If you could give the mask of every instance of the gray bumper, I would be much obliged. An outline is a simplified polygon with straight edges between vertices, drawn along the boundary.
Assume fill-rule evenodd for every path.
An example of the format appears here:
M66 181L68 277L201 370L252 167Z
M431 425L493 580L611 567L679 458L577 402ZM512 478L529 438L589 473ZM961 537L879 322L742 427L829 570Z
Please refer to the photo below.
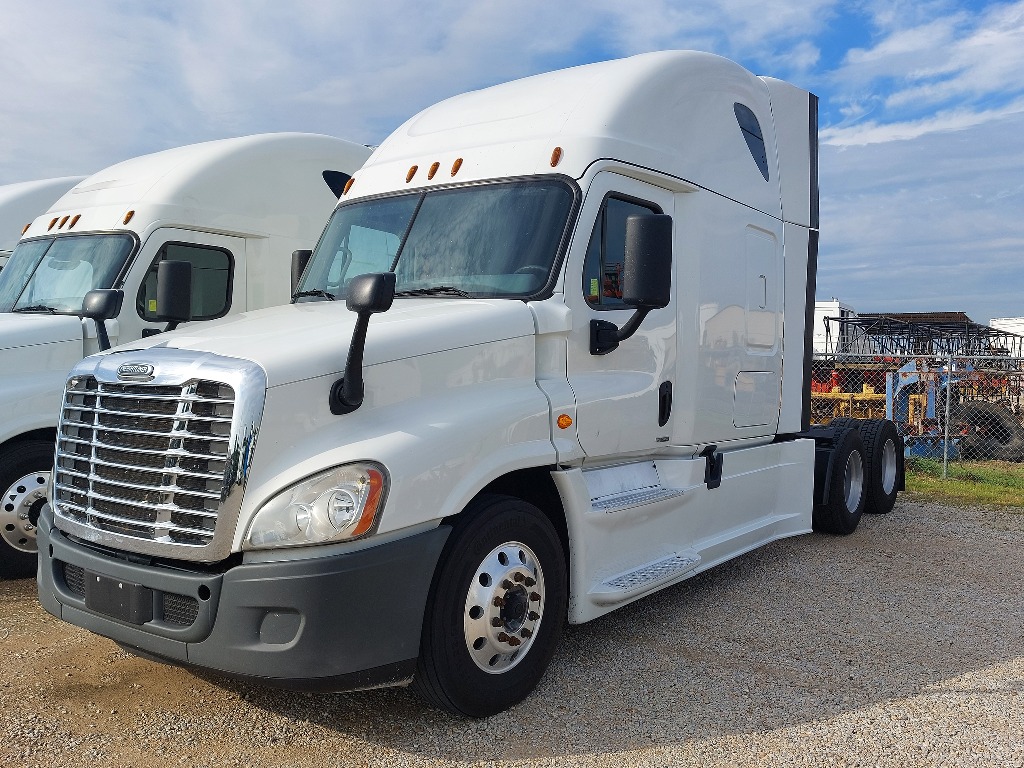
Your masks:
M418 656L423 613L434 570L450 529L445 527L356 552L319 558L236 565L216 572L132 562L84 546L67 538L44 512L38 525L39 560L38 583L40 603L53 615L167 663L201 667L236 676L256 678L268 684L299 689L346 690L400 682L411 677Z

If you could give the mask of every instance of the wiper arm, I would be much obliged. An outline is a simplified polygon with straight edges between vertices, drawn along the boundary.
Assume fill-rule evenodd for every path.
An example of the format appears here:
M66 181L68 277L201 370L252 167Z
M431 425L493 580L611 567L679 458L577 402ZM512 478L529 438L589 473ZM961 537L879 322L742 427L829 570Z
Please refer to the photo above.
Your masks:
M434 286L434 287L396 291L394 295L397 297L434 296L457 296L467 298L473 298L472 294L452 286Z
M39 304L28 306L15 308L11 311L19 313L36 313L47 312L51 314L58 314L58 312L55 308L45 305Z
M336 295L321 289L314 289L312 290L308 290L295 293L291 297L292 300L304 297L315 296L325 298L331 301L336 301Z

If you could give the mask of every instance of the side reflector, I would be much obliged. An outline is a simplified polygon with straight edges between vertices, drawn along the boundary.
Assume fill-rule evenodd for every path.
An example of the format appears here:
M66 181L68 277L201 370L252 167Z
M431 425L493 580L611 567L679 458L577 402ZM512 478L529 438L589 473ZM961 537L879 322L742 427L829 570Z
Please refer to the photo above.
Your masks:
M129 210L126 214L123 220L123 224L126 225L131 221L135 213L134 210Z
M570 427L573 423L573 419L569 415L565 414L560 414L557 420L557 426L561 429L566 429Z

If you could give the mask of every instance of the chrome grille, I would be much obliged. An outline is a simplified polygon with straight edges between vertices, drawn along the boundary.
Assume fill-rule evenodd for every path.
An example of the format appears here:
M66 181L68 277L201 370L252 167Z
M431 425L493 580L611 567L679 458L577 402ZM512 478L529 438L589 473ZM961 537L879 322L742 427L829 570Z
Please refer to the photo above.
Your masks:
M221 503L231 489L231 433L235 394L231 386L216 381L194 380L177 387L106 383L89 376L70 378L66 390L58 439L53 489L54 506L59 515L95 530L169 544L206 547L214 537Z

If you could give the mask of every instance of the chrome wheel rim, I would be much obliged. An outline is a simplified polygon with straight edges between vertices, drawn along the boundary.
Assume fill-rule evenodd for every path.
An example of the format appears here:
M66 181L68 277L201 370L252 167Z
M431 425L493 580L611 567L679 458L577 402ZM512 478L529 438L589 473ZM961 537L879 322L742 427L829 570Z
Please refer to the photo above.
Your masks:
M844 476L844 491L847 510L851 512L855 511L859 505L863 492L863 482L864 478L862 457L859 452L853 451L847 459Z
M464 639L470 656L478 668L489 674L500 674L513 668L526 656L536 637L542 620L545 603L545 588L542 568L536 555L529 547L519 542L507 542L493 549L477 567L470 583L464 609Z
M886 496L891 495L896 486L897 472L897 465L896 448L893 440L886 440L882 452L881 462L882 488L883 492Z
M29 473L18 479L5 491L0 504L0 535L5 543L16 550L28 553L36 553L36 529L40 510L46 502L50 471Z

